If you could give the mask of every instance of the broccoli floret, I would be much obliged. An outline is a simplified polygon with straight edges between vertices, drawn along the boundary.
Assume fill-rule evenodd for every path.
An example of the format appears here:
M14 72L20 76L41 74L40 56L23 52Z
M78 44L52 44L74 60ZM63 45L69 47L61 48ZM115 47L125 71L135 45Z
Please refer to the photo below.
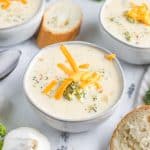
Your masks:
M0 124L0 150L2 150L4 138L7 132L7 131L6 127L2 124Z
M78 83L74 82L73 82L68 86L63 94L63 95L65 98L66 99L70 101L72 100L74 96L76 96L78 100L79 98L79 100L83 98L84 98L86 93L83 89L79 87Z
M2 138L6 135L7 131L6 127L2 124L0 124L0 137Z

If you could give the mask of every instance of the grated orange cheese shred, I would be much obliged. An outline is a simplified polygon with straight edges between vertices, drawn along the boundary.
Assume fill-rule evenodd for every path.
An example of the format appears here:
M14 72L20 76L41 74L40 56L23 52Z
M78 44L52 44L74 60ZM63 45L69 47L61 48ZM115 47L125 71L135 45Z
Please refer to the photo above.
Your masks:
M54 80L52 81L47 85L43 91L43 93L47 94L56 86L57 82L58 81Z
M84 81L91 77L92 73L93 72L84 72L82 76L81 77L81 81Z
M125 16L128 18L126 19L130 18L134 20L135 21L148 25L150 25L150 11L147 5L147 4L144 3L140 5L137 5L133 3L131 3L131 9L126 12L125 11Z
M73 71L72 71L63 64L59 63L61 64L57 64L58 67L63 71L65 71L63 72L69 76L73 74Z
M70 78L75 82L80 82L82 75L86 72L77 72L79 73L74 73Z
M98 82L96 82L94 83L94 84L97 90L102 89L101 83L100 85Z
M78 68L84 69L88 69L90 65L88 64L82 64L78 66L80 67Z
M62 97L65 90L68 86L70 83L71 85L72 79L68 78L67 80L66 78L57 90L55 94L55 99L58 100Z
M64 55L68 61L74 72L78 72L79 70L77 65L75 61L72 56L64 45L61 45L60 48Z
M22 2L20 3L26 4L27 2L27 0L0 0L0 4L1 2L2 4L1 8L4 9L10 8L8 7L12 4L10 3L14 1Z
M116 54L107 54L106 56L105 54L105 58L111 61L115 59L116 58Z
M25 4L27 3L27 0L21 0L22 3Z
M0 3L2 3L2 7L1 5L2 9L7 9L10 5L10 1L8 0L0 0Z
M100 76L96 73L95 72L86 80L81 82L80 86L81 88L85 88L87 86L96 82L100 79Z
M27 0L11 0L13 1L17 1L22 3L25 4L27 3Z

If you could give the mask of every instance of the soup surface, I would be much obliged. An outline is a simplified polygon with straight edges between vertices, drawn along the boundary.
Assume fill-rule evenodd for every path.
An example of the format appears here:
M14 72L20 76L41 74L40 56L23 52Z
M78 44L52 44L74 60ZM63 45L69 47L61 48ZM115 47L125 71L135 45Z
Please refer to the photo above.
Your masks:
M2 0L2 1L0 0L0 29L14 26L19 25L25 22L33 16L37 11L40 5L40 1L42 0Z
M32 62L26 74L25 79L25 89L33 103L39 108L48 114L62 119L81 119L89 117L103 112L113 105L117 101L120 96L122 88L120 75L118 75L118 71L116 68L116 63L111 58L112 55L106 55L106 53L95 48L83 45L69 44L62 47L62 49L66 48L73 58L78 67L78 71L74 73L74 70L72 75L67 75L61 68L58 64L62 64L71 70L75 69L75 67L72 69L69 63L71 59L67 59L64 55L61 50L61 46L56 46L48 47L44 50L39 53ZM62 87L73 78L75 78L65 87L65 91ZM64 90L63 95L60 97L62 90Z
M102 11L101 16L101 20L104 27L108 32L118 39L126 43L134 46L143 47L150 47L150 1L146 0L108 0Z

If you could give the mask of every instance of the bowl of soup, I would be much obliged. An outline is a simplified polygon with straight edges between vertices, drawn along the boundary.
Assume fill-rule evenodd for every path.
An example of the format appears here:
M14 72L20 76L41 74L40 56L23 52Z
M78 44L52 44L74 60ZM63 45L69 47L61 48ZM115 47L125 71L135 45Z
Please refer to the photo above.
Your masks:
M33 35L37 30L40 24L44 10L44 0L3 0L1 1L0 2L0 46L8 46L16 44L24 41L28 39L33 36Z
M106 1L100 10L99 18L99 22L102 39L103 38L108 40L107 45L113 52L117 54L119 58L129 63L136 64L149 64L150 62L149 53L150 55L150 2L147 0L132 0L134 1L126 0L106 0Z
M89 43L75 41L77 42L72 42L60 43L53 45L47 47L41 50L32 60L28 67L24 77L24 90L28 100L33 108L40 117L44 120L52 127L62 131L73 132L78 132L87 131L94 128L104 121L107 117L111 115L120 101L124 90L124 79L122 70L120 65L115 55L104 49Z

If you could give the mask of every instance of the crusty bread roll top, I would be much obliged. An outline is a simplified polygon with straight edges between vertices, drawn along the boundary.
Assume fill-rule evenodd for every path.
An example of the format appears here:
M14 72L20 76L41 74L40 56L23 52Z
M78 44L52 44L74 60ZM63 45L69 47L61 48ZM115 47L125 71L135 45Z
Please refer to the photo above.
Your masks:
M118 125L116 129L113 134L110 144L110 150L150 150L150 106L146 105L140 107L135 109L124 117Z
M37 39L37 43L40 48L47 46L47 45L59 42L74 40L75 38L78 34L79 33L82 20L82 12L79 6L71 1L72 0L60 0L55 3L51 4L50 6L45 13L43 17L42 25L41 25L39 34Z

